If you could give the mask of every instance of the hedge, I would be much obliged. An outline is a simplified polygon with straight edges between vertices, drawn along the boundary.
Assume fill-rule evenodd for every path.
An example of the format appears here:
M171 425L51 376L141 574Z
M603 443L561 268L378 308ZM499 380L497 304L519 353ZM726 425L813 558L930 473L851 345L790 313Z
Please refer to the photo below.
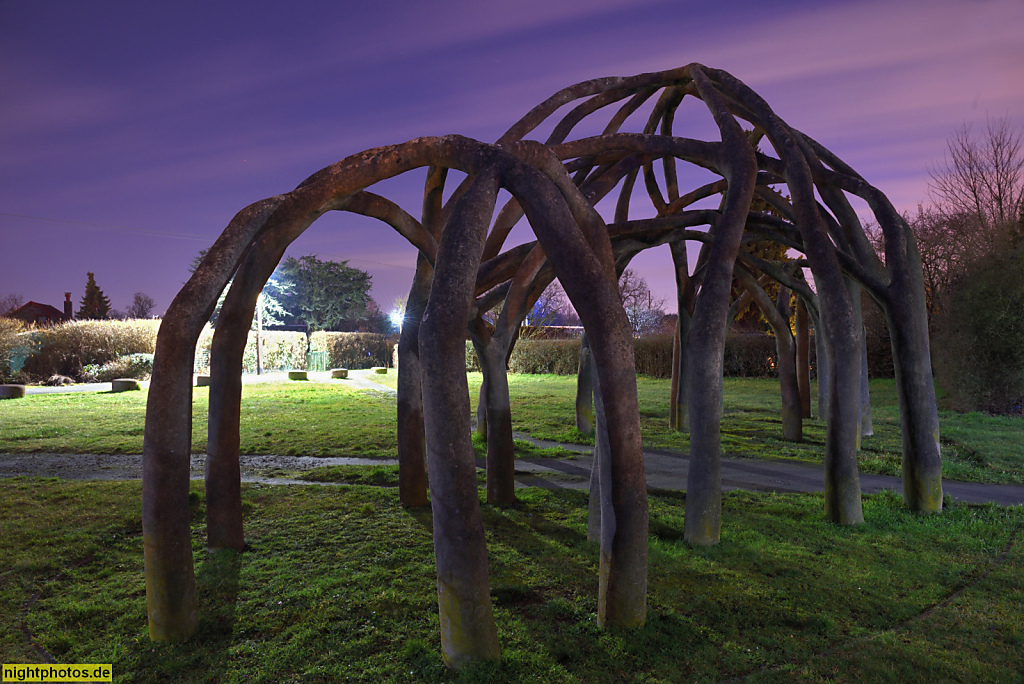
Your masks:
M56 375L69 377L77 380L84 379L83 368L90 365L104 365L133 354L153 354L159 321L140 319L138 320L114 321L95 320L73 321L45 328L35 328L22 338L22 346L28 348L29 354L19 375L26 380L42 380ZM8 364L4 362L2 370L13 375Z
M342 367L353 369L360 369L389 365L394 342L384 335L369 333L318 331L311 335L309 347L311 352L327 352L329 368ZM272 372L286 370L307 370L307 335L300 331L271 331L263 330L261 340L262 363L264 371ZM196 372L206 372L209 367L209 351L214 329L206 327L200 337L196 357ZM256 373L256 331L250 331L243 358L243 370L247 373Z
M0 318L0 381L40 382L56 376L65 376L76 381L104 381L112 376L145 379L150 372L160 320L101 320L73 321L46 328L29 327L17 320ZM365 368L390 365L394 342L385 336L369 333L316 332L311 337L311 351L328 351L330 367ZM264 371L306 370L307 337L302 331L262 331L261 346ZM201 334L196 347L195 372L209 371L209 355L214 329L207 325ZM243 371L249 373L256 372L255 332L251 330L243 358Z
M557 340L551 339L519 339L507 364L511 373L545 373L568 375L577 373L580 345L580 339ZM723 361L724 375L732 377L777 377L775 337L762 333L738 333L730 332L727 336ZM634 360L637 374L659 378L671 377L673 338L669 334L634 339ZM892 377L892 363L888 337L868 332L869 374L873 377ZM466 370L479 371L479 365L471 343L466 342ZM811 371L815 373L814 340L811 336Z
M329 367L336 368L362 369L381 366L390 366L395 344L394 339L381 334L352 332L315 332L311 340L311 351L328 351Z

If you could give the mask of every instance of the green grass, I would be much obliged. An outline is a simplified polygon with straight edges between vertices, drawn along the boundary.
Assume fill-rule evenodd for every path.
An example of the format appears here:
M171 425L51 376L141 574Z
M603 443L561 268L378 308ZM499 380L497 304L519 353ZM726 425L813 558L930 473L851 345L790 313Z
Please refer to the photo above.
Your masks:
M396 450L394 398L381 393L360 391L345 386L343 381L245 385L243 392L240 430L242 453L324 456L381 457L395 458ZM141 453L148 391L122 393L77 393L38 395L0 403L0 415L4 428L0 441L0 452L100 453ZM209 389L196 387L193 393L193 453L205 453Z
M522 489L519 504L507 510L484 506L493 603L502 649L501 662L452 673L441 664L430 512L402 510L392 488L246 485L243 490L248 548L245 553L205 553L201 483L194 483L193 538L200 606L200 625L193 640L180 644L153 644L147 638L137 482L77 482L19 479L0 481L0 663L41 662L23 628L60 663L113 662L116 681L233 682L655 682L714 681L748 675L757 682L853 682L1018 681L1024 662L1023 590L1024 558L1018 541L1003 562L995 563L1011 538L1024 527L1024 509L951 504L942 515L923 517L906 512L895 494L864 497L867 523L851 530L824 522L820 495L726 494L722 545L693 549L681 541L684 496L672 493L652 494L648 619L643 630L602 630L596 622L598 548L586 540L586 494ZM966 587L947 605L928 611Z
M347 387L343 381L244 386L242 403L241 442L242 453L327 456L396 457L394 399L382 393L362 392ZM32 396L0 403L0 452L141 453L146 392L125 393L80 393ZM798 444L782 440L777 381L762 379L727 378L724 383L725 408L722 424L723 452L726 456L823 462L825 424L817 419L804 421L804 441ZM940 411L945 478L956 480L1024 484L1024 418ZM593 443L574 429L575 377L548 375L510 375L514 430L540 438L578 444ZM864 439L858 462L862 473L901 474L901 433L894 380L872 380L871 384L874 436ZM669 380L640 377L638 383L641 424L645 447L687 452L688 439L668 428ZM193 422L193 452L205 452L208 389L196 388L194 395ZM572 452L532 452L526 443L516 446L520 457L572 457ZM474 412L481 380L479 372L467 374ZM385 376L373 376L372 380L394 387L397 377L393 370Z
M777 380L727 377L724 382L724 410L722 418L722 454L733 457L795 460L819 464L823 462L826 424L817 418L804 421L804 442L798 443L783 441ZM1024 418L940 411L945 478L966 481L1024 484ZM574 427L575 378L568 376L536 375L510 375L514 429L542 439L592 445L593 439L579 434ZM874 435L863 440L858 462L861 472L899 476L901 472L902 440L895 381L878 379L870 381ZM669 380L640 377L637 381L641 426L645 448L687 452L690 445L686 436L668 429ZM479 384L479 374L469 375L474 407Z

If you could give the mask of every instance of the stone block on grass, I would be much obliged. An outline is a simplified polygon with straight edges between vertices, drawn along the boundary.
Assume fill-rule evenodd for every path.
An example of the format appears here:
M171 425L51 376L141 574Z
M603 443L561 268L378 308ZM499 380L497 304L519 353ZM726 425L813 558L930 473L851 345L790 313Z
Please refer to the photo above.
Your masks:
M387 367L375 367L371 368L371 373L377 374L386 375L388 371Z
M26 396L26 389L25 385L15 384L4 384L0 386L0 399L20 398Z
M331 377L341 379L348 378L348 368L337 368L331 370Z
M142 389L138 379L125 378L111 380L112 387L110 391L115 392L134 391Z
M196 376L196 386L201 387L210 386L210 376L208 375L201 374Z
M289 380L308 380L307 371L297 370L288 371L288 376Z

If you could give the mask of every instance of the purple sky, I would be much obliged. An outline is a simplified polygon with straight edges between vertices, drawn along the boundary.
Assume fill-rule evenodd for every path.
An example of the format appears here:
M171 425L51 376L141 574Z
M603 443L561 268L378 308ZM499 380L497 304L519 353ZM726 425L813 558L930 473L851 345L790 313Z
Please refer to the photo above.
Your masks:
M627 0L364 2L65 2L0 0L0 292L59 306L70 290L77 309L90 270L116 309L127 309L136 290L150 294L162 313L184 281L193 255L210 245L236 211L257 199L288 191L310 173L352 153L418 136L457 133L492 141L523 113L561 87L590 78L662 70L695 61L728 70L766 98L778 114L837 153L906 211L927 199L928 167L942 160L946 138L963 122L1007 115L1024 124L1024 1L731 2L727 3ZM288 251L344 260L373 274L373 296L384 309L409 288L415 251L387 227L344 215L321 218ZM634 261L659 297L673 301L669 251L664 248ZM418 216L421 173L411 180L391 183L383 192ZM706 126L697 133L678 127L679 135L706 136Z

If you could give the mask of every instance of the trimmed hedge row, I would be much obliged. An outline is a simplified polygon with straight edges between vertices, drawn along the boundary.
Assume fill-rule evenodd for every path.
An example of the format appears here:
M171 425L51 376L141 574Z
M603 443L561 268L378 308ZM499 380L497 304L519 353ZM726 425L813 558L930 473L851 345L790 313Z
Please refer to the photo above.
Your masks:
M388 365L395 343L386 336L373 333L319 331L312 334L309 340L309 351L314 352L327 352L329 368L343 367L353 369L361 369ZM261 334L261 352L264 371L307 370L307 336L303 331L265 331ZM196 372L206 372L209 368L209 352L214 329L206 327L200 337L196 355ZM243 357L243 372L256 373L256 331L250 331Z
M159 321L141 319L122 321L73 321L45 328L20 329L5 323L0 328L0 375L29 382L60 376L76 379L89 379L84 373L85 366L103 366L124 357L136 354L153 354ZM18 366L23 358L24 362L20 369L12 370L12 365Z
M577 373L581 340L519 339L507 364L511 373L544 373L568 375ZM727 336L723 361L724 375L731 377L777 377L775 338L765 333L731 333ZM634 339L634 361L638 374L659 378L671 377L673 338L669 334ZM892 377L892 362L888 338L868 333L869 374L873 377ZM468 370L479 371L479 364L471 343L466 342L466 366ZM813 336L811 346L812 374L815 370Z
M46 328L29 327L17 320L0 318L0 380L27 383L40 382L60 375L76 381L104 381L117 377L149 378L160 320L105 320L73 321ZM328 352L330 367L365 368L389 365L395 343L383 335L366 333L318 332L311 336L311 351ZM290 331L262 331L261 350L264 370L306 369L307 339L305 333ZM197 343L195 365L196 372L208 372L213 329L206 325ZM242 359L244 372L256 372L256 333L252 331Z
M394 348L396 344L393 338L380 334L374 333L344 332L346 333L320 331L313 334L311 341L311 351L324 351L328 353L330 368L339 368L360 369L384 366L390 366Z
M81 380L88 382L109 382L121 378L147 379L151 376L153 367L153 354L143 353L136 353L123 356L105 364L88 364L83 368Z
M21 320L0 317L0 381L14 380L14 373L10 368L17 357L17 366L16 370L20 371L23 360L23 355L29 353L27 347L30 340L29 336L25 333L27 326Z
M0 380L33 382L59 375L85 382L113 375L144 378L152 368L143 355L152 355L160 321L148 320L110 321L75 321L44 329L28 329L20 322L0 318ZM395 346L393 339L376 333L320 332L311 335L310 351L328 353L330 367L365 368L390 365ZM577 373L580 339L519 339L508 363L512 373L548 373L566 375ZM775 377L775 341L769 334L728 334L723 367L727 376ZM264 370L306 370L307 335L292 331L262 331L262 353ZM662 335L634 340L635 363L638 374L662 378L671 376L672 336ZM869 373L874 377L892 377L892 361L887 337L868 328ZM206 326L197 344L195 372L208 372L213 329ZM255 332L250 332L243 360L244 372L256 372ZM466 369L479 370L475 353L468 340L466 344ZM25 358L23 370L15 372L9 368L14 358Z

